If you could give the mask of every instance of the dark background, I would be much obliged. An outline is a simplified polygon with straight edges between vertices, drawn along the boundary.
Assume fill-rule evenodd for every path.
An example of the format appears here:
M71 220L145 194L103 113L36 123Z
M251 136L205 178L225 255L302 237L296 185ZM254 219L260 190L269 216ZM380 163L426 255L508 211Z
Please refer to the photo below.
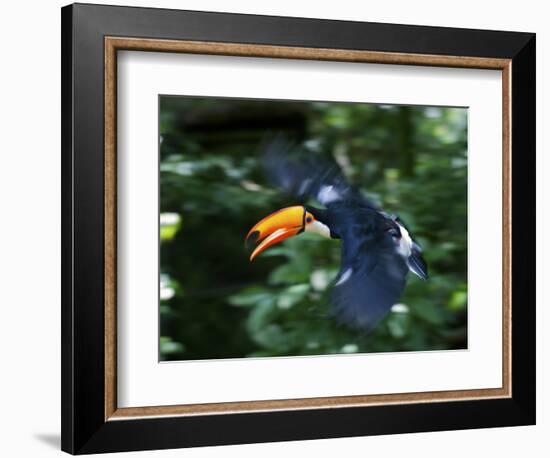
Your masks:
M369 352L455 349L466 348L467 298L467 109L460 108L415 107L345 103L297 102L170 96L160 97L161 167L161 301L160 358L167 360ZM252 264L243 245L245 234L258 220L281 207L298 203L268 185L259 162L260 145L269 134L282 131L314 155L331 155L351 181L391 213L400 214L422 245L430 268L430 279L425 282L412 275L399 304L370 336L337 325L331 317L326 291L339 268L340 242L302 234L262 253Z

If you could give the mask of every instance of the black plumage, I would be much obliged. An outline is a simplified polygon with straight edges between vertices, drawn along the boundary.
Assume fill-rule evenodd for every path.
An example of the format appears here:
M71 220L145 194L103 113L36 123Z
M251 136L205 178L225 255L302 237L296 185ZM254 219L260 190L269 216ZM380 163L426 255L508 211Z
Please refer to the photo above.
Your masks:
M361 207L378 208L373 202L361 195L359 191L350 185L335 161L328 158L310 154L299 150L282 135L279 135L262 147L262 160L265 173L273 185L277 186L284 192L293 196L301 202L312 198L325 206L338 202Z
M331 298L334 314L339 321L357 328L368 330L373 328L388 312L392 305L397 302L405 286L406 275L409 269L405 260L396 250L393 232L395 228L391 220L375 209L368 207L358 207L342 202L332 202L327 208L322 217L336 238L341 239L341 267L332 287Z

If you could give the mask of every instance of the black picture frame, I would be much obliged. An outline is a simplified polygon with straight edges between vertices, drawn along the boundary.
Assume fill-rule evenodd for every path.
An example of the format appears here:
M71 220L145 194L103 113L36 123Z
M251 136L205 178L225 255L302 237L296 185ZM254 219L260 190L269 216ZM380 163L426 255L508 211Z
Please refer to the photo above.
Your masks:
M79 4L62 7L62 375L62 450L76 454L356 436L535 424L535 417L535 40L535 34L526 33L278 17ZM356 50L397 53L511 59L512 242L512 329L513 341L511 354L512 394L509 398L310 409L105 420L104 224L104 77L106 36Z

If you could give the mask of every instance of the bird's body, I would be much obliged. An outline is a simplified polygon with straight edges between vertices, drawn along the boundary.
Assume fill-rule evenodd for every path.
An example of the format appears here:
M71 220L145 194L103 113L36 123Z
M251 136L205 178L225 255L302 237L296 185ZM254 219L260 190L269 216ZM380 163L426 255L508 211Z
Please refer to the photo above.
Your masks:
M335 280L331 294L335 315L341 321L362 329L370 329L384 316L399 297L405 285L406 274L409 270L409 260L414 250L414 244L407 230L395 219L370 206L357 206L344 202L335 202L325 210L320 210L310 207L306 207L313 215L330 229L330 238L341 239L341 269Z
M283 190L301 200L314 199L326 208L319 208L299 205L278 211L276 215L266 218L252 228L247 237L247 242L258 245L252 254L251 259L268 247L303 231L316 233L322 236L341 240L341 268L334 282L331 294L333 310L338 320L356 328L370 330L384 317L399 298L405 286L407 274L410 270L422 278L427 278L427 266L422 256L420 247L402 221L397 217L389 215L351 186L335 164L325 164L306 158L295 160L288 153L288 143L278 138L265 149L264 160L266 171L272 182Z

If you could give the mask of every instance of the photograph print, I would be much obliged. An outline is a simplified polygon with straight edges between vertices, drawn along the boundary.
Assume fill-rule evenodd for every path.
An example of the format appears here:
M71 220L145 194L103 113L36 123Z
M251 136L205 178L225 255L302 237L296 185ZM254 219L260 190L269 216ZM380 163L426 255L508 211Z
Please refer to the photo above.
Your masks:
M160 95L159 100L160 194L160 315L159 360L168 361L420 351L467 350L467 109L459 107L389 105L348 102L299 101Z

